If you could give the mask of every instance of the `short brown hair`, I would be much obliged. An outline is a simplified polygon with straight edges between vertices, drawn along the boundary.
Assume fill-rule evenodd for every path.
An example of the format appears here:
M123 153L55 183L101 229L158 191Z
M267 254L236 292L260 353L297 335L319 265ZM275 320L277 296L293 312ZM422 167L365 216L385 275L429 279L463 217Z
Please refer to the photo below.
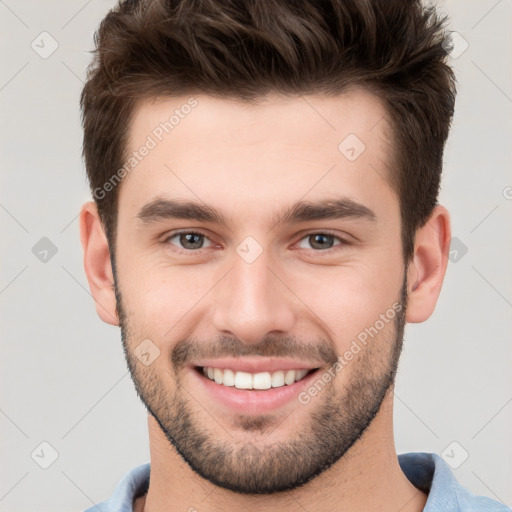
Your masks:
M444 148L453 114L456 93L454 72L447 64L445 18L439 17L433 6L423 6L420 0L125 0L119 2L103 19L94 37L96 47L80 100L84 133L83 155L90 184L114 258L119 186L101 197L93 192L107 182L126 160L128 135L136 101L158 97L172 97L196 93L254 101L271 91L289 94L340 94L352 86L362 86L377 94L386 107L393 133L393 157L396 167L391 178L400 202L404 261L408 261L413 254L415 231L426 222L437 203Z

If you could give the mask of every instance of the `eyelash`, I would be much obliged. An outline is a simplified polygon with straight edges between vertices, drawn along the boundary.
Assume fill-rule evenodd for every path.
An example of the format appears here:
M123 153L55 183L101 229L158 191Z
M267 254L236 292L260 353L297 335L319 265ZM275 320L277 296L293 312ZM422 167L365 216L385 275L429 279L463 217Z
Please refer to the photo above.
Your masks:
M313 252L318 255L328 254L332 254L332 252L336 247L340 248L344 246L350 246L352 243L336 234L329 231L312 231L303 235L299 242L312 235L324 235L331 236L336 239L341 243L330 248L326 249L305 249L309 252ZM169 240L179 235L186 234L191 234L203 236L211 242L210 238L204 233L198 230L196 231L190 231L184 230L182 231L172 232L161 242L166 245L173 245L173 246L178 254L182 254L191 255L199 252L203 249L208 249L204 247L195 250L193 249L183 249L169 243Z

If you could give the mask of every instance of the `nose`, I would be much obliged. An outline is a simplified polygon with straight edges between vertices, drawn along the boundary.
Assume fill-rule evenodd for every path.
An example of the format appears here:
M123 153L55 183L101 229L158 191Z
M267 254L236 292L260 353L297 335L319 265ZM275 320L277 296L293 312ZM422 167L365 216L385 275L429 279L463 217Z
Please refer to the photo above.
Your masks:
M234 336L246 344L258 343L267 335L275 332L286 333L291 331L296 320L296 313L294 309L293 294L284 283L286 279L273 269L265 251L253 263L248 263L236 255L233 267L216 291L214 299L214 313L213 317L214 327L223 334Z

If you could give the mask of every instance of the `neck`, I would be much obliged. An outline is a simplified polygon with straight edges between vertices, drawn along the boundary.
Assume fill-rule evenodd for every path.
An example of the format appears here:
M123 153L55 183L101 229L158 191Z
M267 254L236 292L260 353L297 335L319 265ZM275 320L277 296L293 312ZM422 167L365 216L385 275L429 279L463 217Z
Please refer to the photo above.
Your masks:
M277 508L282 512L297 511L297 503L305 510L318 510L364 512L377 509L381 512L422 512L428 496L412 485L400 469L394 443L392 419L392 389L374 420L365 433L338 462L316 478L297 489L272 495L241 495L213 485L192 471L166 439L153 417L148 417L150 439L151 473L150 485L147 495L138 499L134 507L135 512L147 512L179 510L196 510L200 512L255 510L262 512L273 511Z

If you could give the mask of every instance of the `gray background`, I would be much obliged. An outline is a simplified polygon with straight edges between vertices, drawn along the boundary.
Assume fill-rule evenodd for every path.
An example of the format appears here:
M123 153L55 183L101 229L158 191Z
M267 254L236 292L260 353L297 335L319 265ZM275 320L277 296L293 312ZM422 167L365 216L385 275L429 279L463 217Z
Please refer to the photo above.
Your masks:
M103 324L96 315L83 269L77 217L81 204L89 198L81 155L81 131L78 104L95 28L114 2L110 0L68 1L0 0L0 35L3 47L0 80L1 180L0 213L2 260L0 267L1 346L0 445L0 511L80 511L110 496L116 484L129 469L150 459L145 410L138 399L124 361L118 328ZM512 131L511 0L462 0L437 3L452 19L451 26L470 46L460 55L450 57L459 80L455 120L446 153L441 202L451 211L454 250L436 312L426 323L407 325L404 351L397 380L395 407L395 434L398 453L413 451L444 453L454 466L457 479L472 491L512 505L512 342L512 273L510 267L512 248L511 216L512 212ZM39 35L46 30L58 44L56 51L45 59L30 46L34 40L39 52L51 50L51 39ZM51 240L58 252L36 256L43 236ZM46 470L39 466L51 463L52 449L41 442L49 443L59 456Z

